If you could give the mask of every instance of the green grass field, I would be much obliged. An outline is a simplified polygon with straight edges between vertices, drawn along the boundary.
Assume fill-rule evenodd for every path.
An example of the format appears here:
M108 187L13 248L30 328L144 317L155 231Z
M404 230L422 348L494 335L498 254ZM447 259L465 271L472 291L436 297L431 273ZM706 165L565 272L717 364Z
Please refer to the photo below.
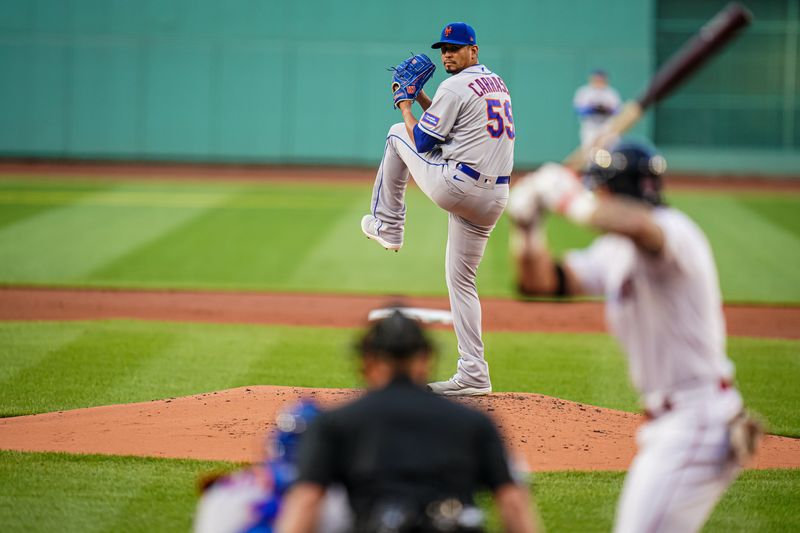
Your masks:
M118 320L74 322L0 322L3 364L0 370L0 409L7 416L114 403L142 401L253 384L358 387L351 345L356 330L267 326L159 323ZM0 452L0 521L8 531L51 530L175 531L189 529L195 498L193 486L200 472L234 467L228 464L134 458ZM636 411L635 395L627 384L622 357L610 337L600 334L488 333L486 337L497 390L538 392L600 406ZM796 370L800 364L800 341L731 338L730 353L740 371L739 385L752 407L768 418L775 433L800 437ZM551 531L608 531L623 475L598 471L536 474L535 493L543 521ZM707 531L789 531L800 521L790 509L797 501L800 470L747 472L730 490L707 526ZM452 369L454 356L444 350L438 361L438 376L445 377ZM455 345L452 332L436 331L434 340L442 348Z
M416 189L409 190L406 242L402 254L391 255L365 240L357 226L369 203L370 185L184 183L180 182L89 182L0 179L0 283L92 286L245 289L369 293L446 294L443 271L446 216ZM727 301L800 303L800 194L674 193L669 200L692 215L707 233L718 261L723 293ZM503 218L491 240L478 277L482 295L512 296L512 284L507 245L507 222ZM550 226L550 241L558 251L588 243L592 235L555 218Z
M33 523L36 530L72 532L101 531L126 531L168 532L189 531L196 501L195 487L198 476L205 472L235 469L233 464L194 461L58 454L0 452L0 481L4 489L0 494L0 518L4 531L30 531ZM613 520L615 501L621 489L623 474L606 472L558 472L535 474L532 491L543 522L549 531L588 532L610 531ZM796 489L800 474L797 470L746 471L728 491L714 512L704 532L755 531L764 532L795 531L800 527L800 516L796 511L800 502L800 493ZM491 531L498 531L497 519L493 516Z
M11 416L98 405L144 401L256 384L316 387L359 387L351 346L357 335L356 330L273 326L182 324L115 320L76 322L0 322L0 344L3 348L3 364L0 370L0 415ZM535 392L598 406L631 411L638 410L636 396L628 384L624 361L615 342L606 334L557 334L492 332L484 335L495 391ZM800 437L800 389L795 385L800 365L800 341L742 338L730 338L730 354L740 371L738 383L750 406L768 419L774 433ZM456 357L454 333L436 330L435 337L440 352L437 375L443 378L451 374Z
M368 184L338 185L49 180L43 179L0 179L0 284L230 289L397 294L446 294L442 264L447 218L415 189L409 190L407 236L402 254L389 254L364 239L357 226L371 192ZM337 387L358 386L350 346L356 331L347 329L165 323L117 320L70 322L0 322L0 417L98 405L157 399L254 384ZM137 458L0 452L0 531L184 531L189 528L195 500L194 483L199 472L235 466L229 464ZM800 304L800 194L703 193L673 194L669 200L695 218L708 235L717 258L726 301ZM605 334L490 333L485 337L495 390L536 392L614 409L637 410L636 397L628 384L623 359L615 343ZM800 341L731 337L728 350L738 369L738 384L750 406L765 417L776 434L800 437ZM800 470L746 472L726 495L707 526L707 531L779 531L800 529ZM552 531L609 531L623 475L601 471L536 474L533 488L545 525ZM512 296L506 222L502 220L491 240L478 278L482 295ZM550 241L559 251L588 243L593 235L555 218L549 224ZM453 333L437 330L438 377L450 376L455 358Z

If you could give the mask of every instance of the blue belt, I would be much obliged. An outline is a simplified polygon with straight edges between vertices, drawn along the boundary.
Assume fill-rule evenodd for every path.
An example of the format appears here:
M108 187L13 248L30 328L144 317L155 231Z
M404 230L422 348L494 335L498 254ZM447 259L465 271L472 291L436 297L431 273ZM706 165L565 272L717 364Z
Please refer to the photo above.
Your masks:
M463 163L457 163L456 168L468 176L476 181L480 179L482 175L477 171L473 169L467 165ZM495 182L497 184L510 184L510 176L498 176Z

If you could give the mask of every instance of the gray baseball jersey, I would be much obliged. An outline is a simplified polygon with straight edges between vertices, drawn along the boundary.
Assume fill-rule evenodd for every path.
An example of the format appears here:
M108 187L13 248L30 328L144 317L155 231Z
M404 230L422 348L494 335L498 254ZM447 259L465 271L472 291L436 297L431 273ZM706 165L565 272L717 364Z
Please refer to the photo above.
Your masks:
M475 65L443 81L438 88L431 105L421 117L419 127L426 133L443 142L440 146L443 159L464 163L481 173L491 176L508 176L513 168L514 141L515 135L510 94L502 78L482 65Z
M463 384L482 388L490 386L488 365L485 361L481 330L481 309L476 286L477 271L490 235L508 200L510 174L513 167L514 126L510 95L507 87L500 77L482 65L474 65L442 82L433 98L431 105L421 117L417 127L423 135L410 139L404 123L393 124L388 133L384 153L375 180L369 214L362 222L362 229L399 249L403 242L406 211L404 199L409 173L425 194L449 215L445 275L458 345L459 359L456 377Z

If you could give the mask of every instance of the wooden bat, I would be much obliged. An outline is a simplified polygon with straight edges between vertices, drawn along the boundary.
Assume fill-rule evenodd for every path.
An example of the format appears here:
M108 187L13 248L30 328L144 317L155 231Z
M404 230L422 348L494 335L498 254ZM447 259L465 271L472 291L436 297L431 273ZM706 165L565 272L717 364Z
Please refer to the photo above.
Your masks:
M740 3L735 2L728 5L708 22L663 65L659 69L642 95L637 99L626 102L621 111L609 120L591 148L603 147L636 124L646 110L654 103L661 101L674 89L686 80L737 34L739 30L750 24L752 20L752 13ZM564 160L563 164L577 171L585 166L589 152L583 147L578 147Z

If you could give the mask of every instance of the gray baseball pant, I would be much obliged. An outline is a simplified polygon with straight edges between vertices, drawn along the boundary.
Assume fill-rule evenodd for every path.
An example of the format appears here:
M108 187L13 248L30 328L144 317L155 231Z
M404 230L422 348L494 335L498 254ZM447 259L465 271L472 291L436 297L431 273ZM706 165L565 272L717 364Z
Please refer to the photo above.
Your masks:
M449 213L448 234L446 253L446 278L458 347L459 357L456 378L467 385L481 387L490 385L488 365L484 357L484 346L481 334L481 308L476 286L477 270L483 256L488 239L508 200L509 186L473 179L455 168L456 162L443 160L440 149L421 154L417 153L414 142L410 139L403 122L390 127L382 160L376 176L371 203L371 214L382 221L381 234L391 242L402 242L406 210L404 199L409 173L423 192L436 204Z

